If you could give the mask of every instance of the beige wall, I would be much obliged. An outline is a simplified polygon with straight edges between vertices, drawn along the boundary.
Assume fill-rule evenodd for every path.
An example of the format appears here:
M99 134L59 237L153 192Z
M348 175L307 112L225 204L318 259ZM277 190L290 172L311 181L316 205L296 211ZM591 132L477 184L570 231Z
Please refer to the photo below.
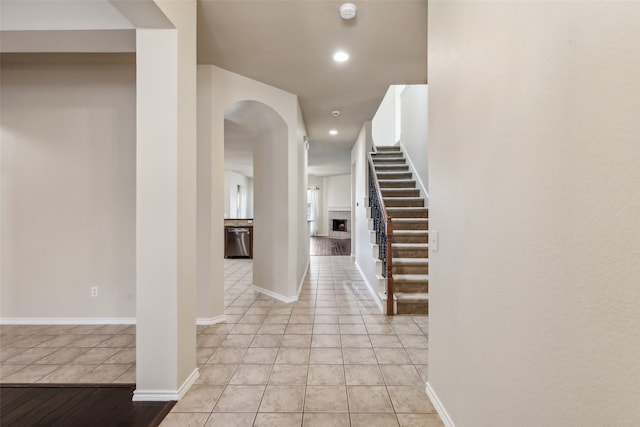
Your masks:
M456 426L640 426L640 285L640 50L640 2L476 2L432 1L429 6L429 134L430 229L439 231L439 252L430 252L430 321L429 384Z
M1 70L1 111L0 115L2 171L2 268L1 301L3 318L135 318L135 117L135 67L133 56L72 56L56 57L35 55L11 62L4 57ZM99 286L99 297L90 296L90 286Z

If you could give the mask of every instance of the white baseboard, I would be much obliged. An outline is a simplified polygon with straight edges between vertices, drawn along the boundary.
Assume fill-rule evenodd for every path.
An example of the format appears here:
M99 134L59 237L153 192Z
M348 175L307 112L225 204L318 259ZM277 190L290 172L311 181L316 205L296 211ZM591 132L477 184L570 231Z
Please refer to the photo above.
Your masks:
M452 420L442 403L439 399L437 395L429 383L427 381L426 386L426 393L431 401L434 407L438 413L445 426L446 427L456 427Z
M268 296L283 302L288 303L296 302L298 300L298 296L288 297L286 297L282 295L272 291L259 287L255 285L252 285L251 288L257 292L261 293Z
M131 325L136 324L136 318L50 318L38 317L36 318L0 318L0 324L7 325L83 325L106 324L124 324Z
M221 315L219 316L207 318L197 318L196 320L196 324L199 325L211 325L219 323L226 321L226 317L225 315Z
M132 401L178 401L184 396L191 386L195 383L199 376L199 371L196 367L190 375L177 390L141 390L135 389Z

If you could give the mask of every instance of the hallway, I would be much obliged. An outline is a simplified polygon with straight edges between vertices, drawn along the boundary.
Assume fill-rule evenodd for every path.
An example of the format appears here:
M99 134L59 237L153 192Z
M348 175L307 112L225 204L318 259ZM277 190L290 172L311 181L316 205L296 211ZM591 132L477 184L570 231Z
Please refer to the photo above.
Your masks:
M350 257L311 257L310 269L297 303L285 304L251 290L252 264L251 260L225 260L225 301L226 323L198 327L197 353L200 378L164 421L162 426L369 426L418 426L425 427L442 425L424 390L427 377L428 317L414 316L385 317L381 314ZM135 370L135 327L115 325L93 326L2 326L2 382L133 382Z

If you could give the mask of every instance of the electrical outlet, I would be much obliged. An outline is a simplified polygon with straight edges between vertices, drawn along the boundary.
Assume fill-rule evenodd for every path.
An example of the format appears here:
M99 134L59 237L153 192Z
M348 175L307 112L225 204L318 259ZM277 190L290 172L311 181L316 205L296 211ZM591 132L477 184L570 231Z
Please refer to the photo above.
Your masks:
M91 296L94 297L98 297L98 288L97 286L93 286L92 288L91 286Z

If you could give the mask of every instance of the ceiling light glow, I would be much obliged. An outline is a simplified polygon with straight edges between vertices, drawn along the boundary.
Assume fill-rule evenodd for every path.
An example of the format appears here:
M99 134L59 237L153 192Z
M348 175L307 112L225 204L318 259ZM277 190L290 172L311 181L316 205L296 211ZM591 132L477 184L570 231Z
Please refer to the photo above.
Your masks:
M343 51L337 51L333 56L334 61L339 63L346 62L349 58L349 54Z
M338 131L334 129L333 129L329 131L329 134L332 135L337 135L338 133Z

